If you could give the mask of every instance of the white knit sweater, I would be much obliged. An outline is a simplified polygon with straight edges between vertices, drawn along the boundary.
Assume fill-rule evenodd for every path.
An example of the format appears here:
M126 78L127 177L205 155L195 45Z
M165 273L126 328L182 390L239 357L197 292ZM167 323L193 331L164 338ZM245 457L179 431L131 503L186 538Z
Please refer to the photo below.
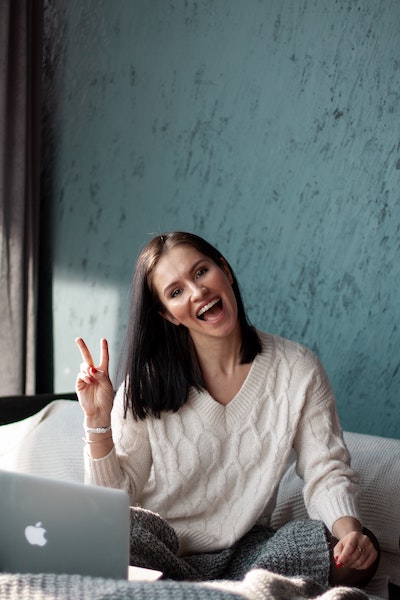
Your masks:
M241 389L228 405L219 404L205 391L191 390L187 401L177 413L163 413L161 419L150 418L137 422L130 416L123 420L123 393L121 387L116 396L112 416L113 433L115 448L105 458L93 460L86 455L85 464L86 481L94 484L127 489L131 502L158 513L166 519L178 534L181 554L213 551L230 546L250 529L258 520L268 518L273 509L278 486L293 447L297 454L297 471L304 480L304 498L310 517L322 520L330 530L335 520L343 516L358 516L358 475L349 467L349 454L344 444L333 395L326 373L316 356L308 349L294 342L268 334L260 333L264 351L256 357Z

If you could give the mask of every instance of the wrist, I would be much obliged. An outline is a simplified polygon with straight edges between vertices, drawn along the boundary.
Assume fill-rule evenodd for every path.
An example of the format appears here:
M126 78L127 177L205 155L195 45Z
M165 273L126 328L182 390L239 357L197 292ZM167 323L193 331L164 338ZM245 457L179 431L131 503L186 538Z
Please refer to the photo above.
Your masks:
M361 533L362 531L362 525L359 520L353 517L344 517L337 519L334 523L332 527L332 532L335 537L339 539L343 538L347 534L352 532L356 532Z
M84 426L85 433L88 434L93 434L98 435L108 433L112 432L111 431L111 423L110 425L102 427L94 427Z
M112 449L114 445L112 436L111 432L101 434L94 434L86 433L86 437L82 438L85 445L88 456L94 459L99 459L105 457Z
M83 426L85 430L90 429L103 429L111 427L111 418L109 414L107 415L98 415L85 416Z

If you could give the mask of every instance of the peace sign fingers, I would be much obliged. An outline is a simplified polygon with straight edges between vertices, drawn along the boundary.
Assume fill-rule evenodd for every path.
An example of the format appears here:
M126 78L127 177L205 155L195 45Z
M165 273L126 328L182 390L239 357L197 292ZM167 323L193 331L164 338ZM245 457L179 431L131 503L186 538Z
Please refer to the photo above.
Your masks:
M79 349L83 362L80 366L80 372L77 377L76 384L76 391L81 405L87 417L94 417L99 416L102 421L105 417L108 421L112 406L114 393L112 384L109 377L109 359L108 344L106 339L102 338L100 342L100 363L96 368L94 362L92 355L83 339L79 337L75 340Z
M88 369L92 368L103 371L108 376L109 364L109 358L108 343L106 339L102 338L100 341L100 363L96 369L94 361L92 355L83 339L79 337L75 340L80 351L83 361L87 365Z

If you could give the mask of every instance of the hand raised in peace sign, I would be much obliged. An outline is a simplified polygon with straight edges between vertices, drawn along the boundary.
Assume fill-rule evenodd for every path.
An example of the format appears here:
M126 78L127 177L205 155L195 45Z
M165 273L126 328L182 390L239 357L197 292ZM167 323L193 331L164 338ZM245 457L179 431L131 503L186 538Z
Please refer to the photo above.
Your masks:
M110 425L110 417L114 396L114 390L109 375L109 357L107 340L103 338L100 343L100 363L96 366L89 350L86 344L82 338L76 338L76 342L80 351L83 361L80 366L80 371L76 380L76 392L81 406L86 416L87 425L91 427L104 427Z

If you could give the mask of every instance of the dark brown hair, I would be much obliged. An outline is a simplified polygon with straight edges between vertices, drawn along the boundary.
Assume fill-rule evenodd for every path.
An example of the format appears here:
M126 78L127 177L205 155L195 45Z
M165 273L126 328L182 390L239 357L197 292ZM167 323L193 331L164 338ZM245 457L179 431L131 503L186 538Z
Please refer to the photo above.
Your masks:
M135 418L143 419L148 415L159 417L162 411L177 411L187 400L189 389L192 385L199 390L205 387L203 377L193 342L187 328L182 325L176 326L161 316L164 307L150 286L151 276L162 255L173 247L180 245L189 245L212 260L221 268L223 258L218 250L202 238L194 234L183 232L171 232L154 237L144 248L138 257L132 287L131 307L125 348L126 358L124 374L125 386L124 396L125 404L125 414L131 409ZM254 328L250 324L246 316L237 280L229 264L225 261L232 275L233 280L232 287L236 299L242 336L241 363L250 363L261 350L261 343Z

